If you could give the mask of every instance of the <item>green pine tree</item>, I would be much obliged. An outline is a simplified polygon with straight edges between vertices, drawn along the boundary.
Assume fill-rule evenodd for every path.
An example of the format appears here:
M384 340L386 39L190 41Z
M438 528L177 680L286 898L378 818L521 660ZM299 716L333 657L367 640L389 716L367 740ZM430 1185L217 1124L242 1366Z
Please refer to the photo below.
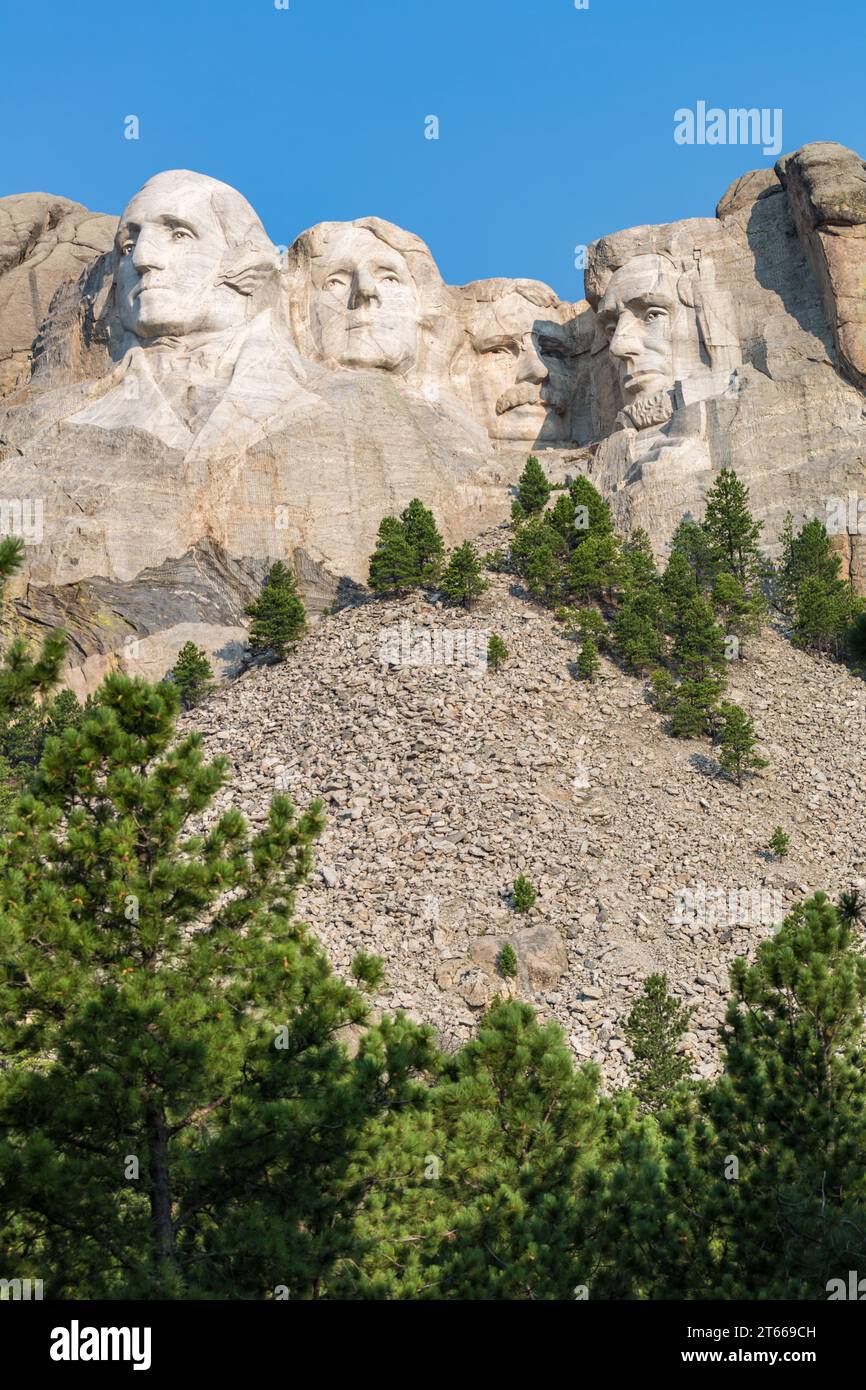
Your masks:
M514 908L520 912L528 912L534 905L537 898L536 889L521 872L514 881L512 889L512 900Z
M205 651L189 641L180 649L174 665L168 676L177 689L184 709L189 710L199 704L214 688L213 671Z
M642 993L632 1008L624 1027L624 1034L634 1057L626 1064L632 1090L644 1112L656 1113L670 1105L672 1089L689 1075L690 1067L688 1059L677 1047L687 1030L692 1009L679 1004L669 991L667 975L653 973L645 980Z
M516 977L518 966L517 955L512 945L506 942L503 946L498 957L497 966L500 976L505 979L510 979Z
M586 638L581 647L577 663L577 669L579 677L592 683L597 679L600 669L600 662L597 648L592 638Z
M388 516L381 520L378 530L376 548L370 559L368 581L369 587L375 592L387 595L403 595L420 582L418 556L407 540L405 524L397 518Z
M405 538L415 557L419 583L431 587L437 583L441 572L444 553L444 543L432 513L417 498L412 500L401 516Z
M755 521L749 507L749 491L732 469L723 468L708 494L703 526L709 542L711 553L747 590L759 575L764 564L758 545L764 523Z
M497 672L509 657L508 649L503 640L498 635L494 634L489 638L487 652L487 663L489 668Z
M719 762L722 769L742 788L744 775L767 766L767 760L757 755L755 751L757 743L753 722L741 707L731 702L722 702L720 707L721 725L719 736L720 745Z
M441 580L441 587L450 601L470 609L475 601L488 587L488 582L483 578L477 555L471 543L467 541L452 551Z
M522 515L531 516L543 512L549 500L551 488L547 477L536 456L530 455L518 482L517 499Z
M787 857L790 847L790 838L780 826L776 826L773 831L769 843L769 849L771 854L777 859L781 860Z
M276 561L270 568L259 597L244 610L251 619L249 634L249 649L253 656L269 655L278 660L284 659L290 647L302 637L306 625L305 610L297 590L294 574L280 561Z
M201 828L201 819L226 781L226 762L205 763L199 735L175 738L175 688L111 676L82 725L48 741L33 794L20 799L0 848L0 1193L7 1223L3 1275L44 1277L47 1298L264 1298L283 1285L293 1299L315 1297L338 1259L358 1255L352 1223L363 1193L344 1178L365 1125L411 1098L411 1071L428 1068L433 1055L425 1033L398 1019L368 1033L354 1061L336 1039L339 1029L364 1026L367 1008L356 990L334 977L316 941L293 918L294 893L310 869L313 844L324 823L318 803L298 818L286 797L274 798L266 822L253 834L234 806Z

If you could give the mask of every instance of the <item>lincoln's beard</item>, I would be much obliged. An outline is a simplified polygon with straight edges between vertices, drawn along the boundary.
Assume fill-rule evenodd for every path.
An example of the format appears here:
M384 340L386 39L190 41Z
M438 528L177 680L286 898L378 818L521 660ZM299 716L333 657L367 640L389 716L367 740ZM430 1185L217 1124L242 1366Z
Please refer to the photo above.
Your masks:
M626 403L620 413L627 423L638 430L666 423L673 416L673 401L671 388L663 387L647 396L642 396L632 402Z

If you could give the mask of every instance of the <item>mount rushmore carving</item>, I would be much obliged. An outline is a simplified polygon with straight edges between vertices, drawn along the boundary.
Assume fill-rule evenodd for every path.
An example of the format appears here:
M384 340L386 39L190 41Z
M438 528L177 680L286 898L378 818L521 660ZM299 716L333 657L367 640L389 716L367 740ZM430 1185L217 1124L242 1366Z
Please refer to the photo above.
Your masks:
M738 180L719 201L716 216L616 232L588 248L584 301L569 305L539 281L496 279L449 287L422 239L377 217L314 225L281 255L241 192L188 170L156 174L133 196L117 223L45 194L0 199L0 498L7 530L37 500L41 524L27 533L27 565L15 592L14 620L21 627L61 622L73 636L73 682L87 689L113 660L158 676L191 635L230 668L244 638L242 611L274 558L290 560L313 607L329 602L340 585L363 580L379 519L418 496L434 509L451 541L508 516L509 492L531 450L555 478L584 471L608 496L624 527L643 526L661 553L683 514L699 515L715 470L733 465L746 481L772 544L786 513L823 516L830 498L863 492L866 428L866 170L859 156L839 145L814 144ZM834 541L861 588L866 567L857 526ZM58 226L71 252L57 262Z

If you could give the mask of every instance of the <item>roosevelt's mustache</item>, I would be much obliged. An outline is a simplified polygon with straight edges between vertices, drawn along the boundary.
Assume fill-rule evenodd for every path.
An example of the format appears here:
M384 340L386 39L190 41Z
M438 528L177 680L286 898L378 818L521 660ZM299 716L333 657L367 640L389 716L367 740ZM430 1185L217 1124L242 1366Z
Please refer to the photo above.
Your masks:
M498 398L495 408L497 415L501 415L512 409L527 405L537 405L559 409L559 403L552 395L547 386L531 382L522 382L509 388Z

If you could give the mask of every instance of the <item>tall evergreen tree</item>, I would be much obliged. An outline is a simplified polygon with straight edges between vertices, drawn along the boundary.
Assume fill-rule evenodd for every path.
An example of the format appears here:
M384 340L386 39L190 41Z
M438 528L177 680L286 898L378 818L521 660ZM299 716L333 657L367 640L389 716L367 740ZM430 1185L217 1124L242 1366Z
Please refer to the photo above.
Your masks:
M711 551L734 576L747 590L761 572L763 562L758 543L764 523L755 521L749 507L749 492L733 470L725 468L721 470L708 495L703 527L710 543Z
M543 512L549 500L551 489L549 481L536 456L530 454L518 483L517 498L521 515L531 516Z
M412 500L401 516L405 538L416 559L418 582L425 585L434 585L438 580L441 570L444 553L444 543L432 513L417 498Z
M270 655L279 660L284 659L290 647L301 638L305 630L306 620L303 602L298 594L294 576L282 561L276 561L270 568L259 597L244 610L251 619L249 634L249 650L255 656Z
M195 825L226 781L226 762L205 763L197 734L175 742L176 691L112 675L93 713L46 747L33 795L20 799L0 848L0 1201L14 1232L3 1255L5 1275L44 1277L49 1298L262 1298L285 1286L291 1298L315 1298L335 1261L353 1250L352 1219L361 1193L345 1178L362 1126L411 1094L413 1067L429 1067L432 1054L425 1033L399 1021L374 1031L354 1061L336 1039L339 1028L364 1024L367 1009L357 991L333 976L317 944L292 917L294 892L308 872L323 818L318 803L298 818L286 797L274 798L266 823L253 835L234 807L200 831Z

